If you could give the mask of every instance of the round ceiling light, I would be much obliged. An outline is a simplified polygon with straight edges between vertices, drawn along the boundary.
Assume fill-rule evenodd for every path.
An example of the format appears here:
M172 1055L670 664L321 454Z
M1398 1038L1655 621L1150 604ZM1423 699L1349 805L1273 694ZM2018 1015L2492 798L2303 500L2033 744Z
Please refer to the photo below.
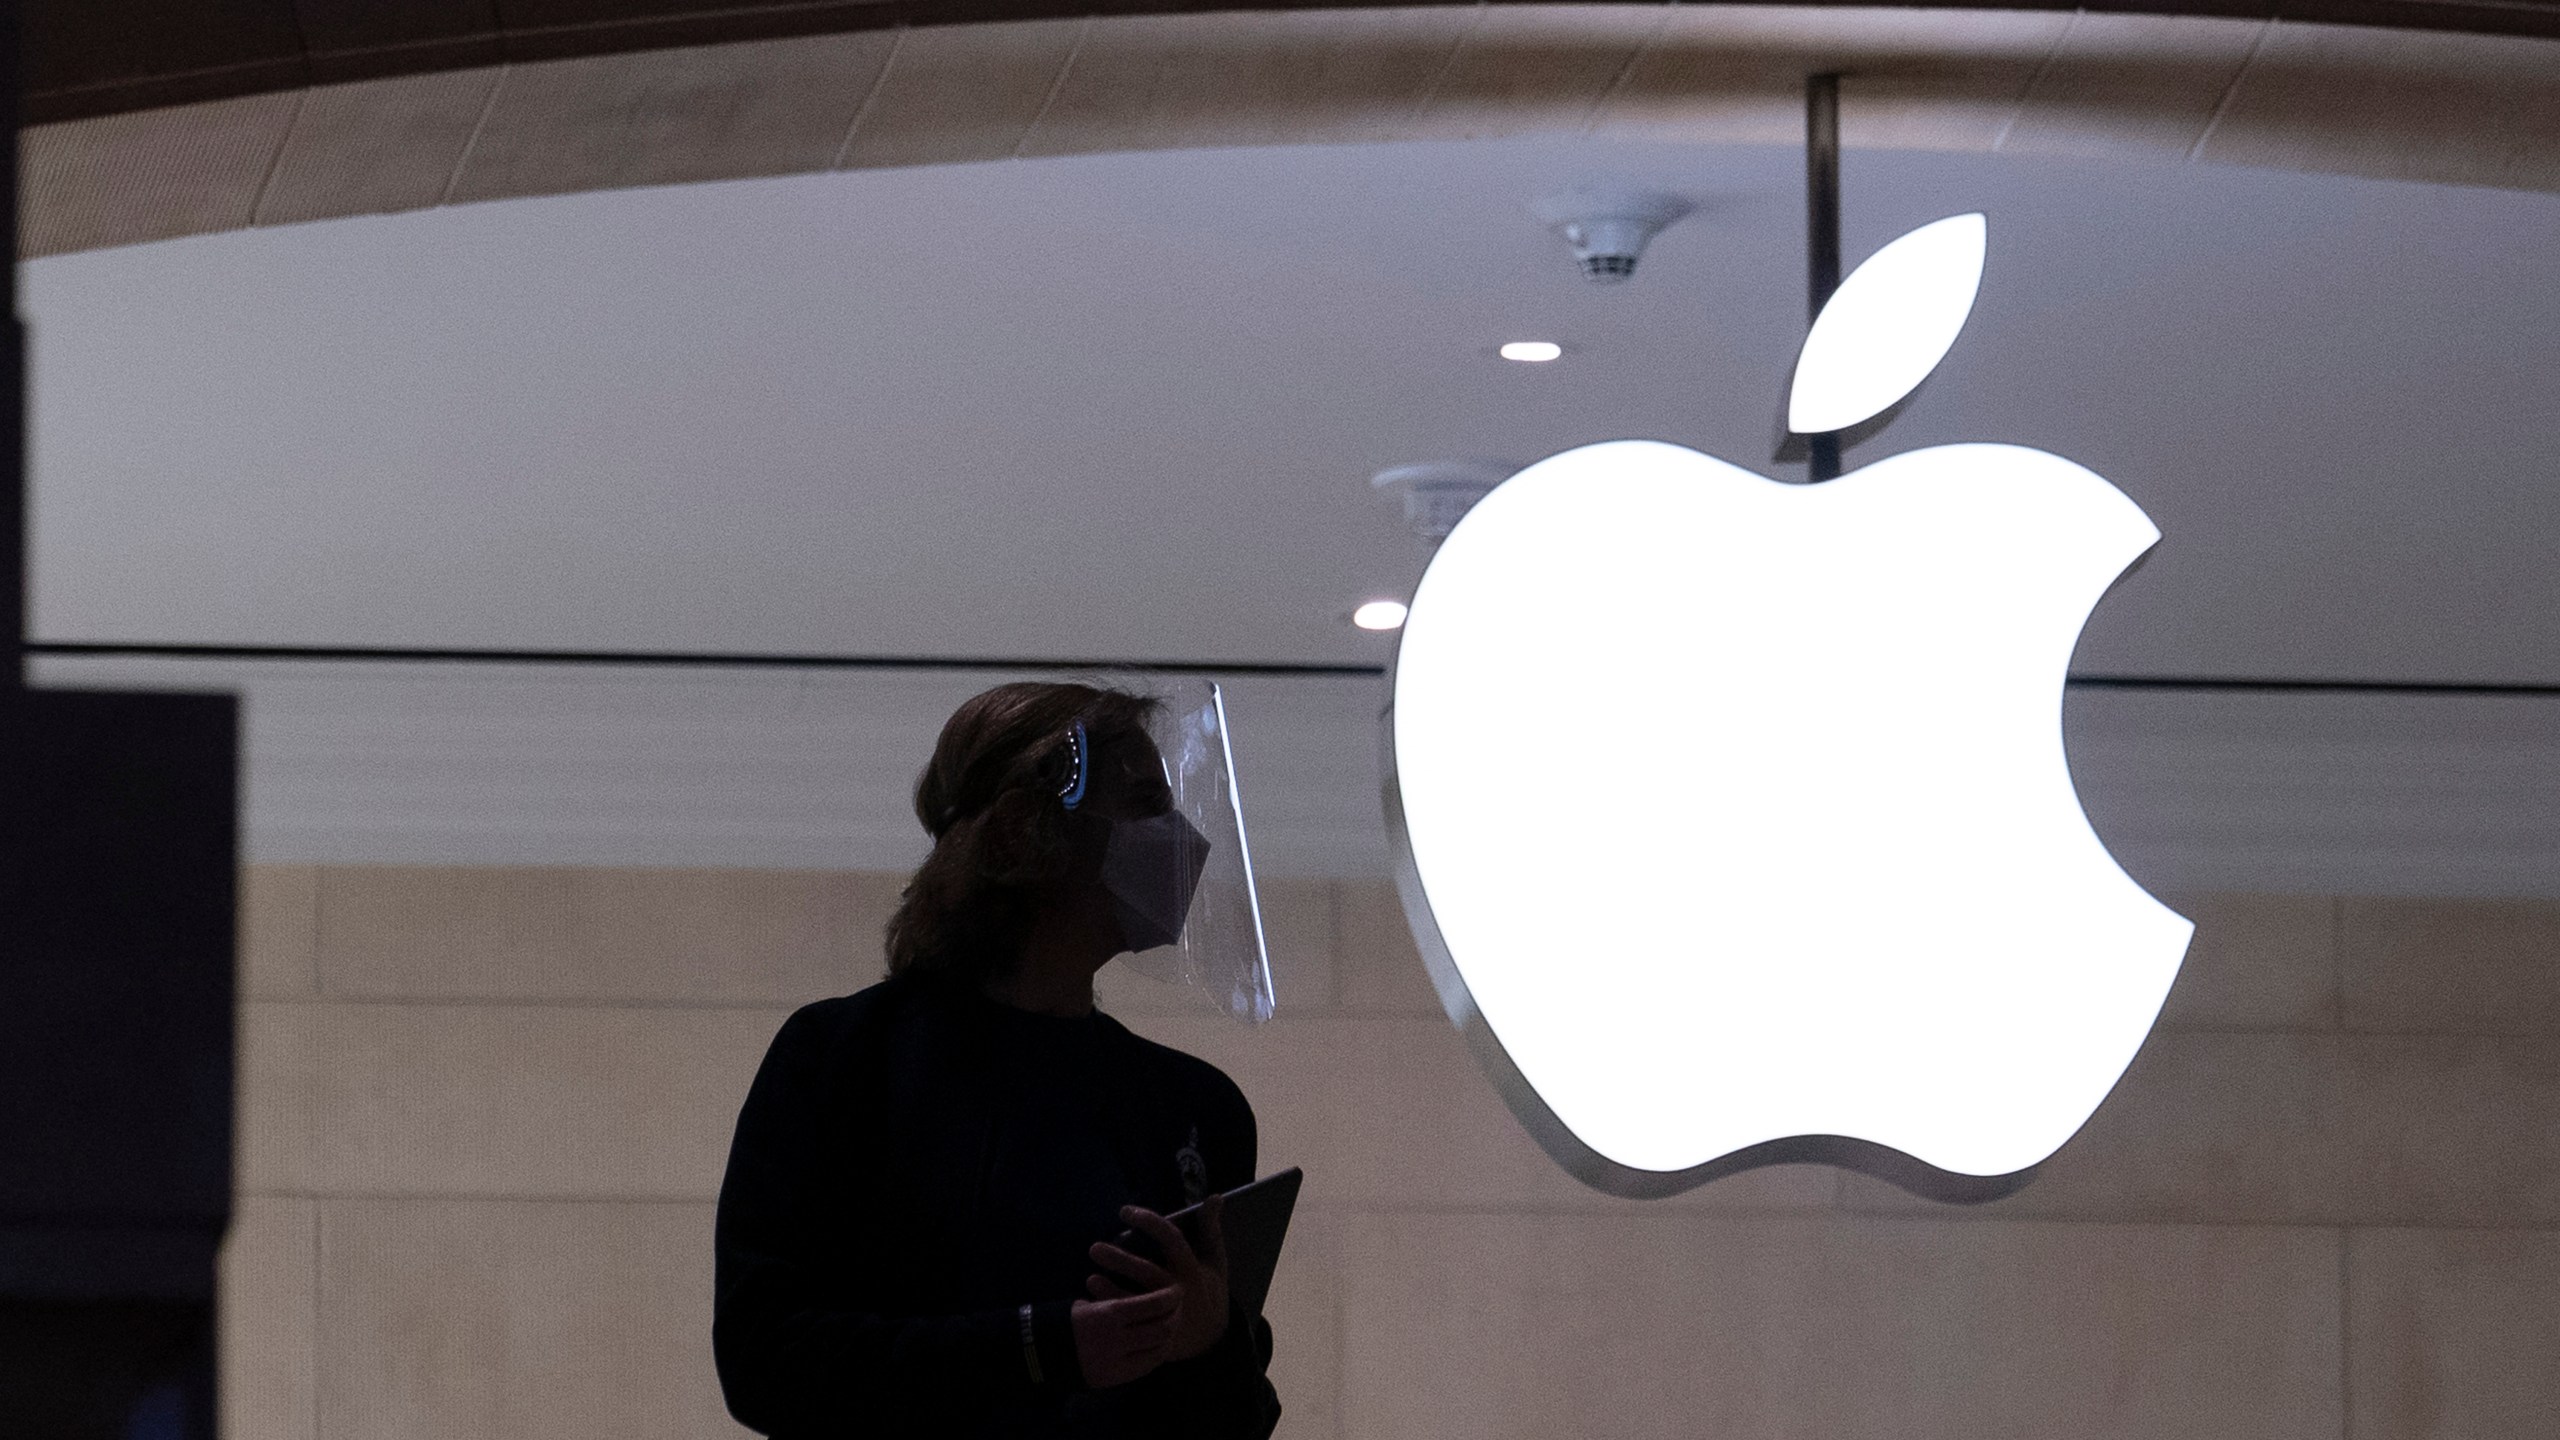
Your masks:
M1363 603L1354 610L1352 622L1361 629L1380 632L1397 630L1404 624L1409 608L1402 602L1391 599L1377 599Z
M1515 341L1505 343L1499 347L1498 355L1507 360L1524 363L1545 363L1559 358L1563 352L1559 344L1547 341Z

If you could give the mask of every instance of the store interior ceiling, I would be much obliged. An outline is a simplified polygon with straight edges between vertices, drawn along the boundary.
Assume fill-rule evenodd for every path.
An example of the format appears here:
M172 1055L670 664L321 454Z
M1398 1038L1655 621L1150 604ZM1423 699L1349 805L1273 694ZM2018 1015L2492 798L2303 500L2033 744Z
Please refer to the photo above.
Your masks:
M1429 554L1367 482L1382 466L1460 456L1524 462L1597 439L1665 438L1777 475L1780 401L1805 321L1803 159L1798 151L1553 139L1142 153L789 177L539 198L207 236L33 261L22 268L33 352L34 633L39 642L1383 665L1394 641L1347 623L1359 601L1408 594ZM2165 538L2092 616L2073 669L2118 677L2560 686L2560 286L2560 196L2200 166L1852 150L1843 167L1845 250L1851 263L1914 225L1969 209L1990 215L1991 257L1974 317L1934 378L1848 465L1935 443L2003 440L2058 452L2103 474L2149 511ZM1530 209L1543 194L1600 180L1673 190L1697 202L1619 286L1589 284ZM1506 340L1558 341L1561 360L1524 366L1494 354ZM1358 732L1363 805L1375 807L1374 739ZM2530 741L2549 709L2489 727Z
M1345 623L1358 600L1408 590L1426 555L1366 483L1384 465L1465 455L1525 462L1594 439L1662 437L1773 472L1780 397L1804 323L1802 162L1796 152L1548 140L1151 153L793 177L532 199L218 235L44 260L25 267L34 359L35 631L40 640L1351 662L1384 660L1388 642ZM1991 216L1992 255L1974 318L1927 389L1849 464L1936 442L1995 439L2053 450L2105 474L2149 511L2167 538L2094 616L2078 666L2118 674L2560 683L2560 395L2560 197L2219 168L1852 151L1843 181L1851 262L1917 223L1973 208ZM1609 176L1679 191L1701 207L1660 236L1627 284L1588 284L1529 208L1550 190ZM1559 341L1563 360L1522 366L1491 353L1515 338Z

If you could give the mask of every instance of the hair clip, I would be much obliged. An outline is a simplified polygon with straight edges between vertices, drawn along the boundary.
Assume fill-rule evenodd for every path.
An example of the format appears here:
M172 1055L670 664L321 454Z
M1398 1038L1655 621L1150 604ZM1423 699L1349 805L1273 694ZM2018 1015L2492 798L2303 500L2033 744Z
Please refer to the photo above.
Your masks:
M1067 739L1067 776L1059 791L1059 797L1064 808L1071 811L1077 808L1087 793L1089 774L1088 754L1089 746L1086 728L1080 720L1071 724Z

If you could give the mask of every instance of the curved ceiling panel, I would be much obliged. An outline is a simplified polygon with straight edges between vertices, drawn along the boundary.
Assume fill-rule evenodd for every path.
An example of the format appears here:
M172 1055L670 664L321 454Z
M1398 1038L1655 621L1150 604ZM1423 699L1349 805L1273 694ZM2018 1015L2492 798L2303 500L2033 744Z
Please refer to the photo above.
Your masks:
M251 94L33 127L25 132L21 255L34 256L232 229L479 200L767 175L1116 151L1550 135L1717 144L1794 144L1806 74L1843 71L1845 138L1854 147L2210 163L2529 189L2560 190L2560 40L2411 32L2282 21L2000 11L1629 4L1240 12L875 29L449 68Z
M780 0L282 0L212 0L176 7L147 0L32 0L19 8L26 52L26 119L52 121L315 85L490 65L750 40L1007 21L1198 13L1214 7L1190 0L939 0ZM2140 0L2112 11L2560 38L2560 0ZM1997 7L1938 0L1929 8L2074 11L2068 0L2011 0Z

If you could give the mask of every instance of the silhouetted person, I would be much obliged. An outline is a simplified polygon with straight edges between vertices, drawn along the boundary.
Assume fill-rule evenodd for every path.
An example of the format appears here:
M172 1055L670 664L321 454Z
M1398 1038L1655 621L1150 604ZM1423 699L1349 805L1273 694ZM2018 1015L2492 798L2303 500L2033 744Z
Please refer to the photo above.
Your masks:
M1163 1214L1250 1181L1257 1157L1254 1115L1239 1089L1213 1065L1138 1037L1093 1007L1092 976L1116 954L1165 940L1115 896L1129 887L1103 865L1114 828L1176 823L1162 761L1144 729L1152 701L1080 685L1012 684L973 697L948 720L916 789L915 809L935 842L889 926L886 981L797 1011L774 1039L740 1115L718 1207L715 1354L730 1413L777 1440L887 1436L978 1437L1147 1436L1264 1440L1277 1422L1267 1323L1230 1306L1213 1205L1198 1254ZM1153 1236L1161 1266L1107 1243L1131 1228ZM1186 904L1193 876L1162 876Z

